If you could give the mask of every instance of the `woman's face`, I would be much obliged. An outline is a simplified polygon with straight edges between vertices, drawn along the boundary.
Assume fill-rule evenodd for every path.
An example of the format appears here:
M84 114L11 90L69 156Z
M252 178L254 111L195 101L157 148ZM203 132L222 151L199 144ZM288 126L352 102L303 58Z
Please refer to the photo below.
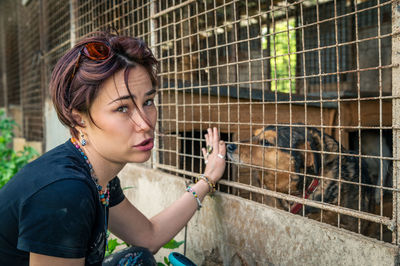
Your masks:
M83 131L88 142L87 149L94 151L107 160L115 163L142 162L149 160L153 146L154 130L157 117L157 112L154 102L156 91L152 84L149 74L143 66L138 65L130 69L128 79L128 83L130 91L134 98L137 108L134 104L131 99L124 81L124 69L117 72L112 76L103 82L95 99L90 109L92 118L94 123L87 117L85 117L85 127ZM150 124L147 124L142 116L146 117Z

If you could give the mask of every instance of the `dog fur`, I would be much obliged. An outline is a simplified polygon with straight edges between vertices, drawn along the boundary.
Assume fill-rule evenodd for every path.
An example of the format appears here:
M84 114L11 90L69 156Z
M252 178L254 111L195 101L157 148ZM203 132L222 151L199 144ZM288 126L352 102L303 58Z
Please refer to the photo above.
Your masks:
M262 186L270 190L302 197L304 191L312 181L314 177L318 177L320 181L316 190L310 195L309 199L355 210L370 212L371 208L370 200L373 196L373 189L357 184L371 184L371 182L365 162L347 151L332 137L314 128L301 125L290 126L269 126L255 131L253 136L250 140L238 142L238 146L234 144L228 145L228 156L232 162L254 166L258 167L260 173ZM344 215L340 215L340 220L337 213L306 206L304 210L306 216L310 218L315 219L353 231L358 232L358 219ZM287 209L287 205L292 203L280 200L281 206ZM361 230L366 229L367 223L361 223ZM354 182L351 185L345 182Z

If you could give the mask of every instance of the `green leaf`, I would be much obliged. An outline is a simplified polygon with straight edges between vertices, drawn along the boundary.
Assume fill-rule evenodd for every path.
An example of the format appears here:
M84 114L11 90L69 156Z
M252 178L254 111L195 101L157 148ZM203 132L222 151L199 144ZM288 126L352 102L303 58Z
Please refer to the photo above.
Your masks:
M108 248L109 250L113 250L118 246L118 242L117 239L112 239L108 241Z
M121 246L119 245L124 245L128 247L129 245L127 243L123 242L122 243L118 242L118 239L109 239L108 242L108 249L106 250L105 257L109 256L110 255L115 251L116 247Z
M15 152L12 148L12 143L14 135L13 132L14 128L18 126L16 122L10 118L6 117L4 109L0 109L0 188L6 184L15 174L33 158L39 155L32 147L24 147L24 151Z
M170 249L175 249L180 247L184 242L185 241L181 241L177 242L176 240L172 239L169 242L163 246L163 248Z
M160 266L165 266L163 263L159 262L157 262L157 265Z
M166 265L170 265L170 263L167 257L164 257L164 261Z

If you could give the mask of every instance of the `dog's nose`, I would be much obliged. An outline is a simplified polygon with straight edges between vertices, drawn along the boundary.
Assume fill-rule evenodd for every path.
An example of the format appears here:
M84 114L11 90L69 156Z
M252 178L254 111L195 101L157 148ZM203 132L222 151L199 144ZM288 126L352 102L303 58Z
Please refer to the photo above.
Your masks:
M228 153L232 153L237 149L237 145L233 144L229 144L228 143L227 148Z

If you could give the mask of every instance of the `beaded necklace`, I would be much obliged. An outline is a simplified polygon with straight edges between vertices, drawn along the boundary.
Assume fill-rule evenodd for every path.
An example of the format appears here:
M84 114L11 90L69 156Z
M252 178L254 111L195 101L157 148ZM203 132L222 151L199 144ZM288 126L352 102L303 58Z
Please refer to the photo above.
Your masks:
M90 171L91 177L97 188L99 196L99 198L102 204L106 207L108 207L109 203L109 196L110 198L109 191L109 186L108 184L106 190L102 191L102 186L98 184L98 180L94 172L94 171L93 167L89 161L88 158L83 151L81 147L80 147L76 138L72 137L71 140L71 141L81 154L85 160L89 167Z
M109 200L110 196L109 189L109 184L107 184L107 186L106 190L102 191L102 186L98 184L98 180L96 176L95 175L93 167L89 161L87 156L85 154L80 146L79 147L78 140L72 136L71 140L72 144L76 147L83 157L88 165L90 170L90 173L91 177L97 188L100 201L104 207L104 229L106 245L106 249L108 250L108 235L107 214L107 208L109 205Z

